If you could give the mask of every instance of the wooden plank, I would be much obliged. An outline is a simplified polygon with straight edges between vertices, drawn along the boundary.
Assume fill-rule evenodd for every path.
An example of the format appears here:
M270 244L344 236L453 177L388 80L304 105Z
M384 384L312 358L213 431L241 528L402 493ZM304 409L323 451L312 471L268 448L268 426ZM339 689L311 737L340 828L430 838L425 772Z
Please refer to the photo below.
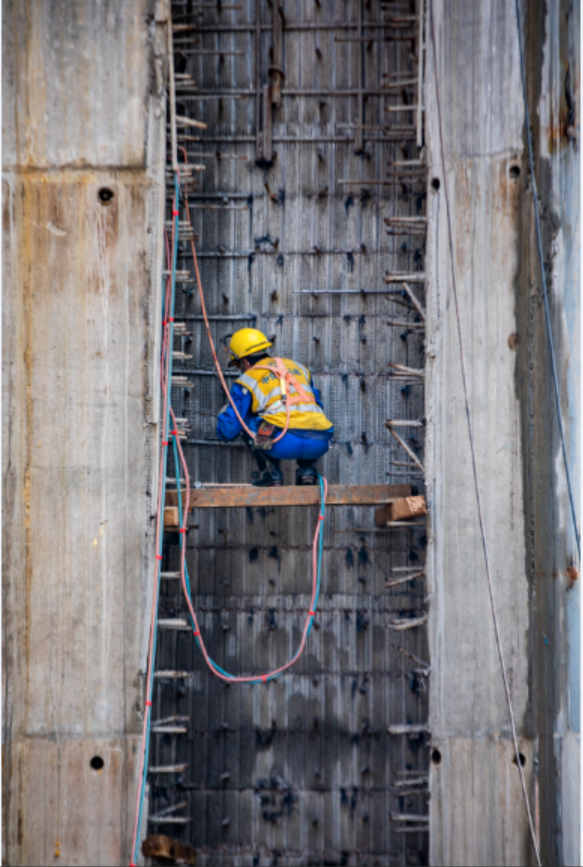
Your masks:
M255 488L251 486L234 487L234 486L191 489L190 494L190 508L267 507L291 507L317 505L320 501L319 487L289 487ZM368 506L383 505L400 498L411 496L411 486L407 484L398 485L332 485L328 487L327 506ZM177 492L167 491L167 504L172 505L177 504Z
M165 859L172 860L172 863L177 862L189 865L196 865L196 851L189 845L163 835L150 835L144 841L142 845L142 853L146 858Z

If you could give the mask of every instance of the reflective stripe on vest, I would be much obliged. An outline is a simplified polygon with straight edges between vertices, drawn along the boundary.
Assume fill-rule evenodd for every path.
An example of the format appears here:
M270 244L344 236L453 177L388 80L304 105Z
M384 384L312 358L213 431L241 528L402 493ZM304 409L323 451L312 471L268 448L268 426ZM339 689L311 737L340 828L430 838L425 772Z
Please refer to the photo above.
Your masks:
M259 364L240 376L236 382L249 389L253 397L252 412L261 416L266 414L271 415L286 411L286 403L290 405L290 411L323 413L316 401L314 393L309 383L310 375L308 370L302 365L296 362L277 359L273 364ZM279 374L280 370L287 372L291 375L285 384L286 402L283 394ZM293 378L299 387L300 395L293 384L288 380ZM299 378L293 373L294 368L306 382L300 382ZM262 382L265 377L264 372L270 375L267 382ZM256 376L251 375L255 372Z
M315 402L315 398L309 384L309 372L299 371L297 363L290 361L288 366L282 358L276 357L266 364L258 364L254 366L254 370L265 370L269 373L278 377L281 391L281 400L290 407L296 405ZM307 392L300 381L295 375L296 373L301 376L303 374L306 381ZM289 365L294 365L293 371Z
M322 413L322 409L315 403L311 403L307 404L296 404L291 408L291 412L295 411L302 412L317 412ZM266 414L273 415L281 412L286 413L286 405L281 401L277 401L274 403L269 405L266 412L258 414Z

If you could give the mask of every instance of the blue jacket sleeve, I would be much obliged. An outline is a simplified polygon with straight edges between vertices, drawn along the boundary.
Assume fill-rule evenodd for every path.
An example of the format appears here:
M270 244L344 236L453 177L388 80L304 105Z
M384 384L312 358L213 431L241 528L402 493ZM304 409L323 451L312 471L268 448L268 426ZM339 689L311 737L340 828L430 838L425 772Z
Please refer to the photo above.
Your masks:
M324 408L320 393L312 379L311 384L311 386L314 393L315 398L318 405L321 409L325 409Z
M224 441L232 441L241 433L243 429L230 403L225 410L219 414L217 421L217 434L218 438ZM252 396L248 389L236 382L230 392L231 397L236 406L241 417L248 426L252 415Z

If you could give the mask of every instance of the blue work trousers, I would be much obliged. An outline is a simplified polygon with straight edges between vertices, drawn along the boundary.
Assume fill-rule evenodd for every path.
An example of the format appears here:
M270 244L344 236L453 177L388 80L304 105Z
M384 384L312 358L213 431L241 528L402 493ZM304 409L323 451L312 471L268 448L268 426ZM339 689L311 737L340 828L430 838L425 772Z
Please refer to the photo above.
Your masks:
M330 446L330 440L317 436L313 438L309 436L309 432L305 432L308 436L295 434L292 430L288 430L284 437L273 445L270 450L257 450L256 453L279 460L290 460L315 461L322 457L328 450ZM261 418L256 417L251 420L250 427L256 433L262 422ZM281 431L277 431L274 438L278 436Z
M317 460L323 456L328 450L330 445L330 441L319 439L310 439L303 437L296 436L292 432L288 431L282 439L274 444L271 449L264 451L265 456L275 459L313 461Z

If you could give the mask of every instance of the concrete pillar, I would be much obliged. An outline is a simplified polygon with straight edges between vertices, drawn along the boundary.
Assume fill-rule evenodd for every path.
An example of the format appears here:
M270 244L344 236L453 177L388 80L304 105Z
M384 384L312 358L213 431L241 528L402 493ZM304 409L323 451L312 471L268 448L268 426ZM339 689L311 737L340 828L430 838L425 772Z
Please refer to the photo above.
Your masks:
M428 389L430 505L434 521L429 558L432 576L430 724L434 745L431 779L431 863L437 865L511 865L535 863L512 742L488 591L464 405L437 114L436 83L439 88L464 355L482 501L503 648L531 808L544 863L579 864L579 781L578 591L567 570L577 563L560 454L534 229L515 3L436 1L433 6L437 54L437 81L434 69L433 41L429 32L426 98L431 174L440 184L430 185L428 263L432 289L428 351ZM545 258L556 261L551 280L553 320L573 469L578 470L575 432L579 409L574 387L579 368L577 267L578 149L561 130L565 66L572 66L572 81L578 82L578 13L553 2L524 11L531 114L537 145L537 178L545 213ZM547 104L547 126L540 125Z
M3 388L3 492L4 502L3 589L4 634L3 677L3 858L7 864L115 864L128 863L142 700L139 672L144 668L151 589L158 400L156 370L161 274L161 227L164 187L165 98L163 91L164 26L152 0L110 3L11 0L3 4Z

